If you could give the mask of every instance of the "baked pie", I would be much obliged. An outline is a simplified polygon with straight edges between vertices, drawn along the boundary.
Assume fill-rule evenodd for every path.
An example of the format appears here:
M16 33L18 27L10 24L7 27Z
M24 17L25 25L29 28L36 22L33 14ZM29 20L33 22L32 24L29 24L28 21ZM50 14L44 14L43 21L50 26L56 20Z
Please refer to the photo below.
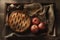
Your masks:
M30 17L23 12L19 10L15 10L17 11L14 11L10 14L8 19L8 23L11 29L12 29L17 32L22 32L26 30L30 25Z

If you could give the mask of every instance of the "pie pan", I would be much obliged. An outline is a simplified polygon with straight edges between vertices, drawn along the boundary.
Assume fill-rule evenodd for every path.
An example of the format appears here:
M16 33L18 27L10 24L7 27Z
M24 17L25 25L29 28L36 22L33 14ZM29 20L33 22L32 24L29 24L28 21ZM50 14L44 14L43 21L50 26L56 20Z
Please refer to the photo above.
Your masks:
M8 17L8 24L11 29L16 32L23 32L29 28L30 24L30 18L27 14L26 16L26 13L19 10L14 10L16 11L12 11L10 15Z

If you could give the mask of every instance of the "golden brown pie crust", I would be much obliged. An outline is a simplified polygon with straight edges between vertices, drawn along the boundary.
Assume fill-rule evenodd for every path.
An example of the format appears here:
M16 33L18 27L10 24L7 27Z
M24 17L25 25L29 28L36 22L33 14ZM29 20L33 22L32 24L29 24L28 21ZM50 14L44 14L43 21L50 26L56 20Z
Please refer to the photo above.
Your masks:
M10 15L8 19L8 23L11 29L12 29L17 32L22 32L26 30L30 25L30 17L21 11L19 10L15 10L17 11L13 11Z

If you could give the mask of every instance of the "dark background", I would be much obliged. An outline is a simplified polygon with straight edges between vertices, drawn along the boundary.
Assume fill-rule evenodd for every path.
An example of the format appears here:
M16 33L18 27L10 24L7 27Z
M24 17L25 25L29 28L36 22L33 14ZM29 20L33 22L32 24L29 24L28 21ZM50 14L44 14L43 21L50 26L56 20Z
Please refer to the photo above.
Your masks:
M4 35L3 32L4 34L3 30L4 28L4 24L3 26L4 22L4 18L5 8L5 3L13 3L11 2L15 3L13 2L18 3L31 3L35 2L44 3L55 3L56 7L55 14L55 22L54 26L56 27L57 31L57 38L59 38L60 34L60 0L0 0L0 39L2 40ZM3 34L3 35L2 36L2 34Z

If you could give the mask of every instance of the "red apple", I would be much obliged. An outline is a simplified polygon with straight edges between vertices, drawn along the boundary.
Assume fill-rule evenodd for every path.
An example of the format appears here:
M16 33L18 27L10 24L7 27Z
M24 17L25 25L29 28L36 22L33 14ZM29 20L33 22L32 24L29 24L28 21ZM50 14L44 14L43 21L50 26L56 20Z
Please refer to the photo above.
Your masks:
M38 26L39 29L41 30L45 29L45 23L41 22Z
M31 31L34 33L38 32L38 26L36 25L32 25L31 27Z
M32 23L35 24L39 24L39 18L38 17L34 17L32 20Z

